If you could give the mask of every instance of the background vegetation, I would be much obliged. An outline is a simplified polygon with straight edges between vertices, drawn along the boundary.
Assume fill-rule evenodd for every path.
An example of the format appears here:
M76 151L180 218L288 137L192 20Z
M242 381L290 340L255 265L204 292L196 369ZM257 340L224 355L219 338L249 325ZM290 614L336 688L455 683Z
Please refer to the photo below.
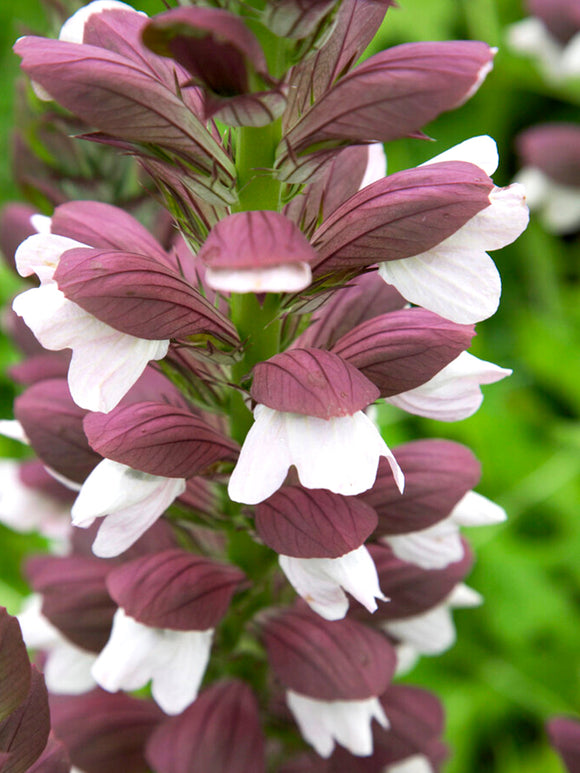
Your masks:
M473 418L454 424L403 418L393 409L381 413L389 445L422 436L453 438L470 446L483 463L484 475L478 490L503 505L510 515L507 524L473 531L468 535L476 548L477 564L468 582L486 597L482 608L455 612L459 643L441 658L423 659L408 680L436 690L448 711L448 740L454 752L446 773L560 773L564 768L548 745L543 728L545 720L556 713L580 714L580 633L578 612L580 599L580 426L577 419L580 409L580 288L578 272L578 235L561 239L549 233L535 219L517 243L495 255L505 284L499 313L479 327L472 353L514 370L514 376L488 388L483 406ZM413 165L472 135L486 133L496 138L502 162L494 180L507 185L515 172L514 138L521 129L550 120L578 120L580 82L557 88L547 85L531 61L510 54L505 43L505 26L525 16L519 0L400 0L400 8L390 11L373 50L412 40L480 39L499 47L495 67L478 94L466 105L426 128L438 142L400 141L387 147L390 172ZM20 0L0 6L0 201L19 198L10 174L9 146L12 123L13 85L19 64L10 49L15 38L26 30L46 28L39 0ZM18 570L22 556L37 549L39 540L0 529L0 601L14 612L26 588ZM13 388L5 376L0 381L0 417L10 417ZM18 284L4 272L0 275L2 300L10 297ZM152 12L163 10L162 0L134 1L135 7ZM4 365L15 360L7 340L0 340L0 356ZM16 445L0 438L0 454L13 456L20 452Z

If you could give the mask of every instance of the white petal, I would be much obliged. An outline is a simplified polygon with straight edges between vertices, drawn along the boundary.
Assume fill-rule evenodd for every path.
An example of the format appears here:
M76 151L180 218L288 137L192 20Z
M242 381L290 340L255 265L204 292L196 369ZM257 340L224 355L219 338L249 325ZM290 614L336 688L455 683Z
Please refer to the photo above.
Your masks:
M434 655L440 654L450 648L455 643L456 635L452 617L448 605L444 603L419 615L399 620L391 621L383 624L384 630L406 644L410 644L419 654Z
M388 722L378 698L374 697L364 700L342 701L327 701L317 700L288 690L286 696L288 705L294 716L303 737L316 750L319 755L326 758L331 755L336 742L348 749L354 756L369 756L373 751L372 720L376 719L384 728L388 727Z
M395 286L406 299L457 323L468 324L480 321L492 315L498 307L501 290L501 282L498 271L486 250L498 249L513 241L526 227L529 215L524 199L524 188L518 184L513 184L507 188L494 190L490 195L490 205L478 213L452 235L424 253L404 259L385 262L379 265L379 273L386 282Z
M107 413L114 408L141 376L150 361L164 359L169 347L169 340L146 340L122 333L91 317L91 329L86 338L73 344L73 352L68 375L69 387L74 401L81 407L91 411Z
M380 456L384 456L390 465L400 491L404 487L404 477L394 457L371 420L361 410L350 416L327 419L277 411L258 404L254 413L256 420L244 442L239 459L230 479L228 494L233 501L256 504L270 496L282 485L291 464L295 465L302 485L308 488L325 488L339 494L355 495L371 488L375 481Z
M93 677L102 688L110 692L115 692L122 689L130 691L143 687L150 681L153 669L157 666L159 632L140 623L127 615L123 609L118 609L114 617L110 638L94 664L92 670Z
M15 440L24 444L29 445L29 440L25 433L23 428L19 421L15 420L0 420L0 435Z
M44 669L44 674L48 691L55 694L77 695L90 691L95 687L96 683L91 670L97 658L96 654L81 649L70 643L64 639L49 652Z
M460 324L469 324L483 320L493 315L497 309L501 292L501 282L498 271L490 257L483 251L448 249L444 252L437 252L439 246L422 255L379 264L379 273L386 282L394 286L407 300Z
M397 661L395 675L400 676L404 675L413 669L419 659L419 653L411 645L404 643L395 645L395 649Z
M453 608L471 608L479 606L483 603L484 600L481 594L463 583L458 583L454 588L446 600L446 604Z
M474 491L471 491L466 493L462 499L456 504L452 511L451 516L454 522L462 526L481 526L500 523L507 519L507 514L503 508L487 498Z
M13 300L13 309L25 322L43 346L50 350L73 349L68 378L69 386L73 400L81 407L96 412L107 412L114 408L139 378L149 361L162 359L168 351L169 341L146 340L122 333L102 322L65 297L53 282L20 294Z
M540 218L545 228L555 233L562 234L576 231L580 226L580 188L571 187L558 184L549 179L541 170L534 167L524 167L516 176L516 181L524 186L526 193L526 200L531 210L538 210Z
M19 463L7 460L0 460L0 520L12 529L22 532L37 530L49 537L64 537L68 533L70 525L70 507L22 483L19 473L20 467Z
M338 417L327 420L315 417L286 414L286 424L291 461L296 467L301 484L308 488L325 488L342 495L356 495L371 488L375 481L380 456L386 457L399 489L403 490L404 476L392 453L380 435L375 425L361 410L350 416Z
M35 272L43 284L51 281L62 254L68 250L89 246L83 243L70 238L47 232L43 230L26 238L18 247L15 254L15 261L18 272L22 276L29 276ZM36 219L33 224L38 224L44 229L46 225Z
M278 563L289 581L296 591L309 605L314 611L327 620L336 620L344 618L348 610L349 604L347 597L339 584L329 579L322 568L317 565L325 559L301 559L280 554Z
M85 529L94 522L95 518L105 516L93 546L93 552L100 557L110 557L120 554L134 543L163 513L169 506L185 489L185 480L180 478L168 478L141 472L108 459L103 459L87 478L72 508L73 524Z
M33 593L24 600L21 611L17 615L24 641L27 647L31 649L35 649L50 650L62 640L62 634L48 620L41 612L43 600L41 594Z
M545 201L549 191L549 181L545 174L539 169L535 167L523 167L517 174L514 179L518 183L524 187L527 205L532 210L536 209L542 205Z
M160 631L161 639L158 646L165 653L157 659L157 664L152 676L152 696L166 714L179 714L196 699L209 660L213 634L213 628L205 631L174 631L168 630Z
M544 206L540 209L540 217L545 227L554 233L561 234L573 233L580 228L580 188L574 188L557 184L550 181L548 185Z
M549 32L541 20L535 17L530 17L508 27L508 44L515 50L523 54L527 54L538 60L547 75L558 78L562 76L562 58L563 50L561 45Z
M220 269L208 268L205 275L205 281L207 285L215 290L225 292L247 293L252 292L258 293L267 292L298 292L309 286L312 280L311 266L303 262L257 269Z
M254 412L255 421L245 438L238 461L231 475L228 487L228 495L232 501L248 504L256 504L268 498L281 486L285 479L291 463L285 426L284 414L261 405L257 405Z
M50 234L51 232L52 219L48 216L43 215L36 213L30 216L30 223L37 233L42 234Z
M81 8L68 19L63 25L59 34L59 39L65 41L75 43L83 43L85 26L91 16L106 10L113 10L117 9L127 11L136 12L134 8L127 4L116 0L96 0ZM139 12L139 15L146 16L143 12Z
M390 765L386 768L385 773L434 773L433 768L428 758L421 754L416 754L400 762Z
M385 399L387 402L413 414L423 416L441 421L457 421L473 415L479 408L484 398L479 385L493 383L511 375L512 371L475 357L467 352L462 352L459 356L426 383L414 389Z
M50 693L79 694L94 688L95 683L90 674L90 669L96 657L93 653L83 650L66 640L59 630L48 621L41 611L43 597L39 594L32 594L25 601L18 617L23 638L27 647L36 650L43 650L48 654L44 669L45 680Z
M367 145L368 155L367 165L365 171L359 190L361 190L374 182L382 179L386 176L387 170L387 160L383 144L378 142Z
M466 140L439 154L420 166L429 165L435 163L450 161L462 161L474 164L479 167L490 177L496 171L499 161L497 146L495 140L487 135L480 135Z
M347 591L372 613L377 609L376 599L387 600L380 589L376 567L367 549L364 545L338 558L299 558L279 555L280 566L299 595L303 597L312 609L327 620L335 620L343 618L348 610L348 600L342 589Z
M167 714L179 714L196 698L208 661L214 629L203 631L176 631L151 628L138 622L126 614L122 608L115 613L111 637L93 667L93 675L99 685L110 692L139 689L152 680L152 694L157 703Z
M447 518L427 529L412 533L384 538L385 542L390 545L395 555L402 560L427 570L434 569L442 569L462 559L464 555L464 549L458 526L451 519Z
M577 32L574 36L568 43L562 53L561 61L560 62L562 74L565 77L574 77L580 75L580 32Z

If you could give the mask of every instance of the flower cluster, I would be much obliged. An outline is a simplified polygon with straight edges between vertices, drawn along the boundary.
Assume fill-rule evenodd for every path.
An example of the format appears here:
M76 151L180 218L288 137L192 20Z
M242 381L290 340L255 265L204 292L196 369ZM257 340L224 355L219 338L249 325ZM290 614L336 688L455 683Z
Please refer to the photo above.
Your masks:
M491 179L499 159L490 137L474 137L415 168L387 175L383 143L405 137L421 138L424 124L469 99L491 69L494 50L476 41L400 45L356 64L385 17L391 0L284 0L257 4L183 5L150 18L115 0L95 0L68 19L56 40L25 36L14 47L38 97L56 102L84 127L82 137L110 153L130 154L157 189L155 217L144 223L110 201L60 200L50 216L13 207L3 218L3 244L14 245L14 266L31 285L14 299L9 324L26 358L11 371L23 389L3 430L31 446L38 459L3 466L2 518L18 529L37 529L52 540L53 553L29 559L26 570L34 593L19 618L28 647L41 651L54 731L76 771L259 773L263 771L436 771L445 756L442 707L433 694L391 681L423 655L438 655L455 641L451 609L479 604L482 598L463 583L474 558L460 528L501 522L505 511L473 490L480 479L479 463L468 448L444 439L417 440L389 449L372 416L379 400L409 413L451 422L472 415L482 402L481 387L511 372L467 353L477 324L496 312L502 286L489 251L511 243L527 225L523 186L496 187Z

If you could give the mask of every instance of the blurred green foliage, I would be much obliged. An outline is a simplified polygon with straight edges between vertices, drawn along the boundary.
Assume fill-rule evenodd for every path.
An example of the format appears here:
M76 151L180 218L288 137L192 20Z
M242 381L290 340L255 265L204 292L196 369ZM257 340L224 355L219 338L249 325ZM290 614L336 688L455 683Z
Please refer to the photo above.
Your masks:
M447 738L453 751L446 773L561 773L563 766L548 745L542 725L554 713L580 714L580 562L580 423L580 288L578 272L578 237L553 237L534 220L517 243L495 255L505 284L499 313L479 326L472 353L514 369L513 377L487 388L484 404L474 417L452 425L401 416L393 409L380 409L385 436L391 445L419 436L447 437L468 444L483 463L483 478L478 490L503 505L510 515L507 524L470 531L468 535L476 549L477 563L468 582L486 598L482 608L455 612L459 643L442 657L423 659L407 680L435 690L449 712ZM514 136L523 128L549 120L578 120L580 85L548 86L530 61L512 55L505 46L505 27L524 16L519 0L400 0L399 8L391 10L371 51L414 40L481 39L499 48L493 71L471 102L426 127L436 142L398 141L387 147L390 172L413 165L470 136L486 133L496 138L502 162L494 180L506 185L515 173ZM45 29L39 0L21 0L0 6L0 64L3 80L0 96L0 199L5 202L18 196L9 174L9 142L16 59L9 50L14 39L25 31ZM14 609L24 588L18 567L23 555L38 548L37 540L0 529L0 600ZM14 388L4 376L0 382L1 417L9 417ZM15 283L5 272L0 274L2 300L14 293ZM135 7L152 12L163 10L162 0L134 1ZM7 341L0 340L0 358L4 365L13 360ZM0 453L9 456L19 452L14 443L0 439Z

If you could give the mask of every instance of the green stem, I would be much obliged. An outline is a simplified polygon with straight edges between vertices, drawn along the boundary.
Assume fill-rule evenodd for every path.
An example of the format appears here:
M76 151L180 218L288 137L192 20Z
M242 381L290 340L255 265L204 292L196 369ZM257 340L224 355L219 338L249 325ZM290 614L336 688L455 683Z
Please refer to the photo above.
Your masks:
M234 206L234 211L266 210L279 210L281 183L273 177L272 169L274 165L276 148L281 138L281 118L274 122L263 127L251 127L245 126L238 129L236 152L236 167L237 173L239 202Z

